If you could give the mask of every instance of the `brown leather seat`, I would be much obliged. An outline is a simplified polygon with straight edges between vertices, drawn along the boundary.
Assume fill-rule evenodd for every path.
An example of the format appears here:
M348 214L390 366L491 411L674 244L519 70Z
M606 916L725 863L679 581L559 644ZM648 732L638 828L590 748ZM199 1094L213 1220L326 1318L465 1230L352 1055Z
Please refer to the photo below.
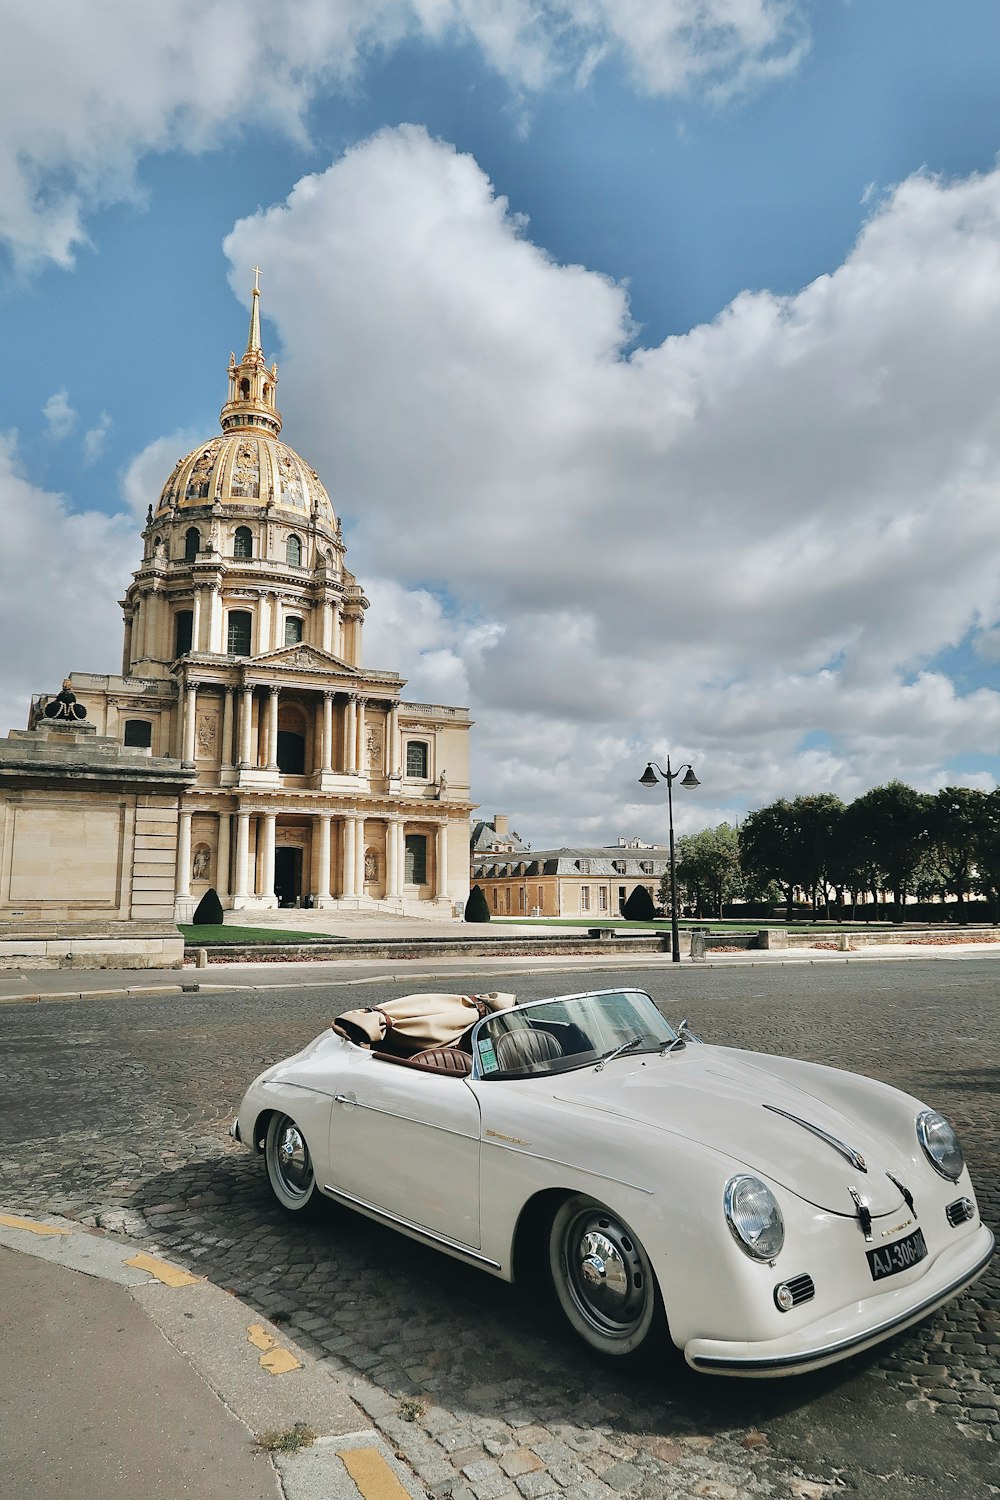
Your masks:
M372 1055L380 1060L439 1074L462 1077L471 1073L472 1065L471 1054L453 1045L444 1045L425 1049L407 1057L376 1051Z
M536 1065L546 1063L563 1055L559 1045L550 1032L528 1026L502 1032L495 1042L495 1050L498 1066L501 1071L535 1071Z

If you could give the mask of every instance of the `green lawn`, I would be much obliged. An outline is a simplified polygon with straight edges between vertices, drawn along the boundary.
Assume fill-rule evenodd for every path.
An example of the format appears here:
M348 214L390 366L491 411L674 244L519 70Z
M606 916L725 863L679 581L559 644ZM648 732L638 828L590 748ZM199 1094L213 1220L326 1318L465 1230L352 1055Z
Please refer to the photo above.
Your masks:
M187 947L209 946L219 944L263 944L299 945L336 940L335 935L314 934L295 931L280 931L270 928L262 929L232 925L207 925L177 924Z

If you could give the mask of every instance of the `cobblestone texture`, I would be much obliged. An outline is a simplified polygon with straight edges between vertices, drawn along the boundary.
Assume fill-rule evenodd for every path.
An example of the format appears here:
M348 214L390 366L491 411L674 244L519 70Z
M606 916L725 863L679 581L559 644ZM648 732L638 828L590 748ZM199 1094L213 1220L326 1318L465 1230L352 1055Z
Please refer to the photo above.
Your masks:
M869 1355L800 1382L750 1383L701 1380L674 1360L656 1378L627 1378L593 1363L544 1303L330 1204L315 1224L289 1223L269 1198L260 1162L228 1140L227 1124L247 1082L266 1064L297 1049L342 1008L316 990L3 1008L0 1206L13 1211L62 1213L133 1237L231 1289L353 1382L351 1393L435 1497L451 1500L505 1500L560 1495L579 1500L817 1496L861 1487L849 1464L817 1472L774 1455L768 1434L777 1415L861 1382L865 1406L918 1408L933 1423L955 1424L967 1443L1000 1439L1000 1268L996 1263L969 1296ZM925 1098L948 1113L962 1134L985 1218L996 1229L1000 1213L998 1188L1000 1015L995 999L996 960L957 967L913 963L824 972L722 970L637 976L674 1017L684 1012L708 1038L863 1070ZM518 981L522 998L584 987L579 976L551 977ZM404 990L388 984L364 990L369 1004ZM993 1472L997 1448L983 1449L983 1475Z

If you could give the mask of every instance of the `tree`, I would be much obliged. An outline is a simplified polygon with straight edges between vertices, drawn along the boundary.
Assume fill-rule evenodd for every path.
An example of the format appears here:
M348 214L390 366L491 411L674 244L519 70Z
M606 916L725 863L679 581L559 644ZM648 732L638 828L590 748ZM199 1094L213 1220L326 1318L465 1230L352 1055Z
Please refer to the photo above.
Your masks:
M965 897L977 883L977 847L987 852L991 821L987 794L977 789L962 787L945 787L930 801L928 827L931 856L939 871L942 890L946 894L954 894L957 900L959 921L965 920Z
M468 922L489 922L491 918L485 894L479 884L474 884L471 890L465 907L464 920Z
M830 792L796 798L790 805L793 818L798 826L796 839L799 863L798 885L811 893L814 919L818 917L819 898L821 893L824 907L828 906L828 886L835 882L832 873L838 852L837 836L845 810L840 798Z
M209 888L202 897L192 917L192 924L196 926L208 925L213 926L222 925L224 921L223 910L219 896L214 888Z
M845 814L846 825L854 849L857 866L863 871L867 886L876 901L880 890L892 890L895 901L895 920L902 922L906 897L913 892L917 870L930 842L929 829L932 799L896 780L882 787L874 788L850 804Z
M636 885L628 896L622 908L622 916L628 920L637 921L650 921L655 918L656 912L652 897L645 885Z
M754 879L761 882L776 881L785 893L787 921L792 921L794 889L799 884L802 867L799 820L791 804L784 798L748 814L739 831L739 852L744 871Z
M684 836L679 842L677 864L678 885L684 889L686 897L701 916L703 907L710 907L713 914L721 919L724 904L740 896L744 886L740 857L739 837L736 829L726 822L693 835ZM669 874L665 880L669 888Z
M986 795L977 829L973 837L973 847L978 889L992 903L994 924L1000 922L1000 789L995 789Z

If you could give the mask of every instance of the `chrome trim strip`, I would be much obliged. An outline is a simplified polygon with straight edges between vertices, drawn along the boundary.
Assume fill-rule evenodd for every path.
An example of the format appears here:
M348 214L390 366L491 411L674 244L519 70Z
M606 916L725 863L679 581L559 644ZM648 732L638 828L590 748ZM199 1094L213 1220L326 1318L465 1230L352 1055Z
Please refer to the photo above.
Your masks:
M336 1199L357 1208L386 1223L404 1228L434 1244L445 1246L463 1256L478 1263L500 1270L500 1263L448 1237L429 1230L422 1226L346 1192L324 1184L323 1192Z
M992 1234L989 1248L976 1264L923 1302L909 1309L898 1316L850 1338L831 1344L793 1354L754 1359L725 1356L695 1356L691 1362L694 1367L705 1369L752 1371L776 1370L808 1364L813 1361L844 1353L889 1335L897 1327L901 1328L920 1319L924 1313L940 1305L950 1297L965 1289L985 1270L994 1253L995 1243Z
M867 1173L868 1169L867 1164L863 1156L853 1148L817 1125L771 1104L764 1104L763 1108L799 1125L827 1143L859 1171Z

